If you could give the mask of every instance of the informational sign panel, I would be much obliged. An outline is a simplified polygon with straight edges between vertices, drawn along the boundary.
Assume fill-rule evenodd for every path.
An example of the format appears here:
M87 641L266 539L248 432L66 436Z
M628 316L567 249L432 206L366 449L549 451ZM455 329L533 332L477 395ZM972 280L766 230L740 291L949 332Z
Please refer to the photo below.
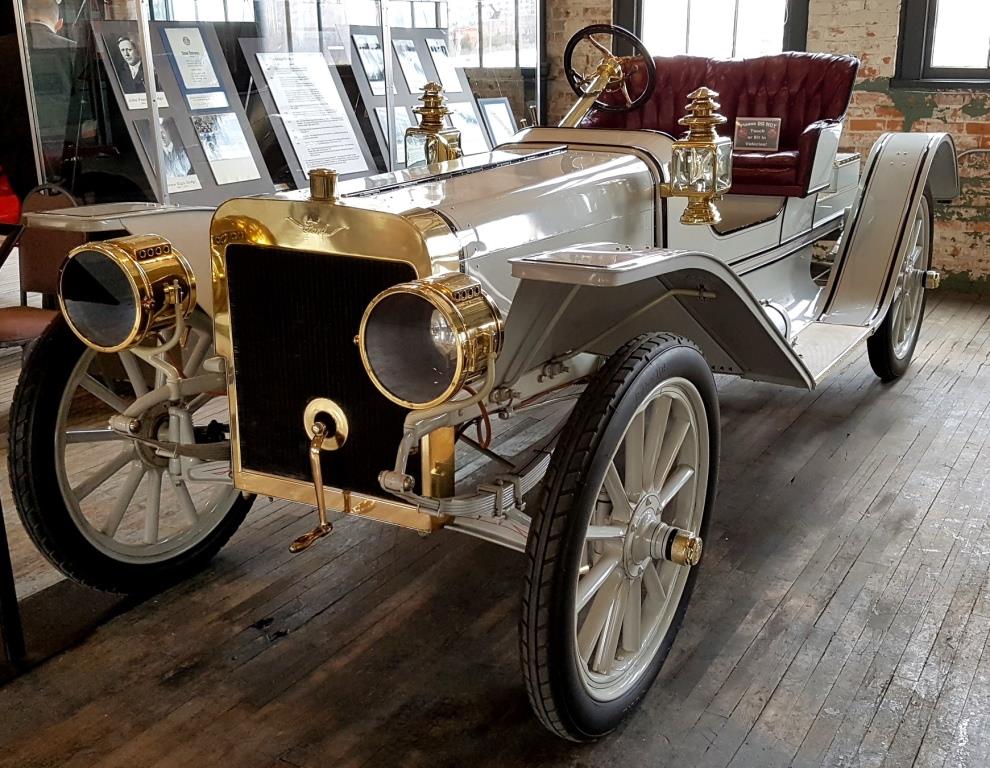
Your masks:
M780 136L781 118L769 118L737 117L733 144L735 149L741 150L774 152L778 150Z
M297 187L306 187L309 171L314 168L333 168L344 178L366 175L376 169L336 71L319 50L302 51L271 50L274 41L242 39L240 43L279 142Z
M212 25L186 22L152 22L150 26L160 124L153 127L147 101L144 72L147 53L140 47L137 21L93 21L94 36L113 91L152 188L158 193L155 130L159 132L163 150L162 167L171 202L193 205L215 205L233 197L271 192L275 190L241 103Z

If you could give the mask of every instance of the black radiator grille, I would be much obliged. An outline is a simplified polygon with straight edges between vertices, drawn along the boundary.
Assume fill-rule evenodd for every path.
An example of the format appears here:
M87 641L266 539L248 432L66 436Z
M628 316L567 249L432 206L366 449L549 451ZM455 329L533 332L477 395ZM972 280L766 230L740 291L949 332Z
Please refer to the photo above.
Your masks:
M382 289L417 277L410 264L245 245L232 245L227 248L227 275L235 367L241 464L244 469L309 481L308 444L302 417L307 403L315 397L329 397L340 405L348 418L350 433L344 448L323 455L324 480L328 485L371 494L382 494L376 478L381 469L393 468L406 411L387 400L373 387L362 366L358 347L353 343L365 307ZM409 471L418 478L419 466L409 466Z

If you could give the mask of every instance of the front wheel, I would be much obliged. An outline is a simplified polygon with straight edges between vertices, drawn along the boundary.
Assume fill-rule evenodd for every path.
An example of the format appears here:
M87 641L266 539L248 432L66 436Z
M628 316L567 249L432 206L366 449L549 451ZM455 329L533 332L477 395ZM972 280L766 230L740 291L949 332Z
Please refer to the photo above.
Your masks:
M665 333L638 337L616 352L579 399L555 449L539 507L532 522L527 548L527 570L520 627L520 643L524 677L533 709L546 727L562 737L577 741L589 741L611 732L648 689L663 664L679 628L696 575L701 539L706 533L716 487L720 428L716 391L712 374L699 350L688 341Z
M30 537L49 561L72 579L103 590L142 594L166 587L204 565L233 534L253 502L231 486L228 460L176 459L155 446L154 441L177 443L217 443L227 439L227 405L224 391L207 391L175 403L156 395L165 391L163 377L129 351L101 355L82 345L59 316L28 352L12 402L9 471L17 510ZM201 363L213 343L208 317L194 317L184 362L190 374L202 373ZM109 420L139 401L151 403L138 414L141 426L135 440L109 429Z
M915 218L908 231L909 247L904 263L895 283L893 299L887 314L875 333L867 341L869 361L874 372L885 382L894 381L905 374L911 362L920 332L926 304L926 274L931 268L933 245L933 206L930 192L926 189Z

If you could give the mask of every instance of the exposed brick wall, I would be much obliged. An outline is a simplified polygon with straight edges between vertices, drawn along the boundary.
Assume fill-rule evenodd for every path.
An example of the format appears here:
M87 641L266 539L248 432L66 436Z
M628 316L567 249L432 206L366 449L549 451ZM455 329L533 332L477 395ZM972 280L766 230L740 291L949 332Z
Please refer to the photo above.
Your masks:
M852 54L861 58L862 64L843 136L843 147L861 152L865 157L876 138L884 131L946 131L952 134L958 151L975 148L990 148L990 94L986 91L916 91L891 88L889 82L895 71L901 6L900 0L811 0L808 35L808 50ZM961 161L960 171L963 181L961 198L955 204L937 207L935 264L948 273L949 285L960 288L976 286L983 290L990 288L990 155L969 155Z
M563 53L567 42L577 31L591 24L612 23L613 0L547 0L546 22L547 46L547 55L549 67L548 98L548 122L555 125L573 104L575 97L563 74ZM581 62L576 62L577 67L581 67Z
M529 120L529 114L526 107L527 102L524 79L521 70L514 68L469 68L464 71L468 78L472 92L476 98L483 98L504 96L508 98L514 114L517 120L524 119Z

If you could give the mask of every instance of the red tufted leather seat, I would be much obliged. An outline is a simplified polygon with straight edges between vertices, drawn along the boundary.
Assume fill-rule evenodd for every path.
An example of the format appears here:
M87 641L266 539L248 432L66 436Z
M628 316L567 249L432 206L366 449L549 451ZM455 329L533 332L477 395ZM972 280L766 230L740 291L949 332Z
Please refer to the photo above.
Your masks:
M684 115L689 93L703 84L720 93L721 112L729 119L722 132L731 137L734 133L736 116L782 118L779 152L733 152L733 194L804 196L807 192L820 132L843 117L849 102L859 62L853 57L822 54L788 52L776 55L733 60L721 60L690 56L656 57L657 83L652 97L635 112L617 113L593 110L582 123L582 127L634 130L638 129L657 130L676 137L685 131L676 121ZM641 93L645 86L646 69L641 60L631 59L630 93ZM619 104L618 93L611 96Z

